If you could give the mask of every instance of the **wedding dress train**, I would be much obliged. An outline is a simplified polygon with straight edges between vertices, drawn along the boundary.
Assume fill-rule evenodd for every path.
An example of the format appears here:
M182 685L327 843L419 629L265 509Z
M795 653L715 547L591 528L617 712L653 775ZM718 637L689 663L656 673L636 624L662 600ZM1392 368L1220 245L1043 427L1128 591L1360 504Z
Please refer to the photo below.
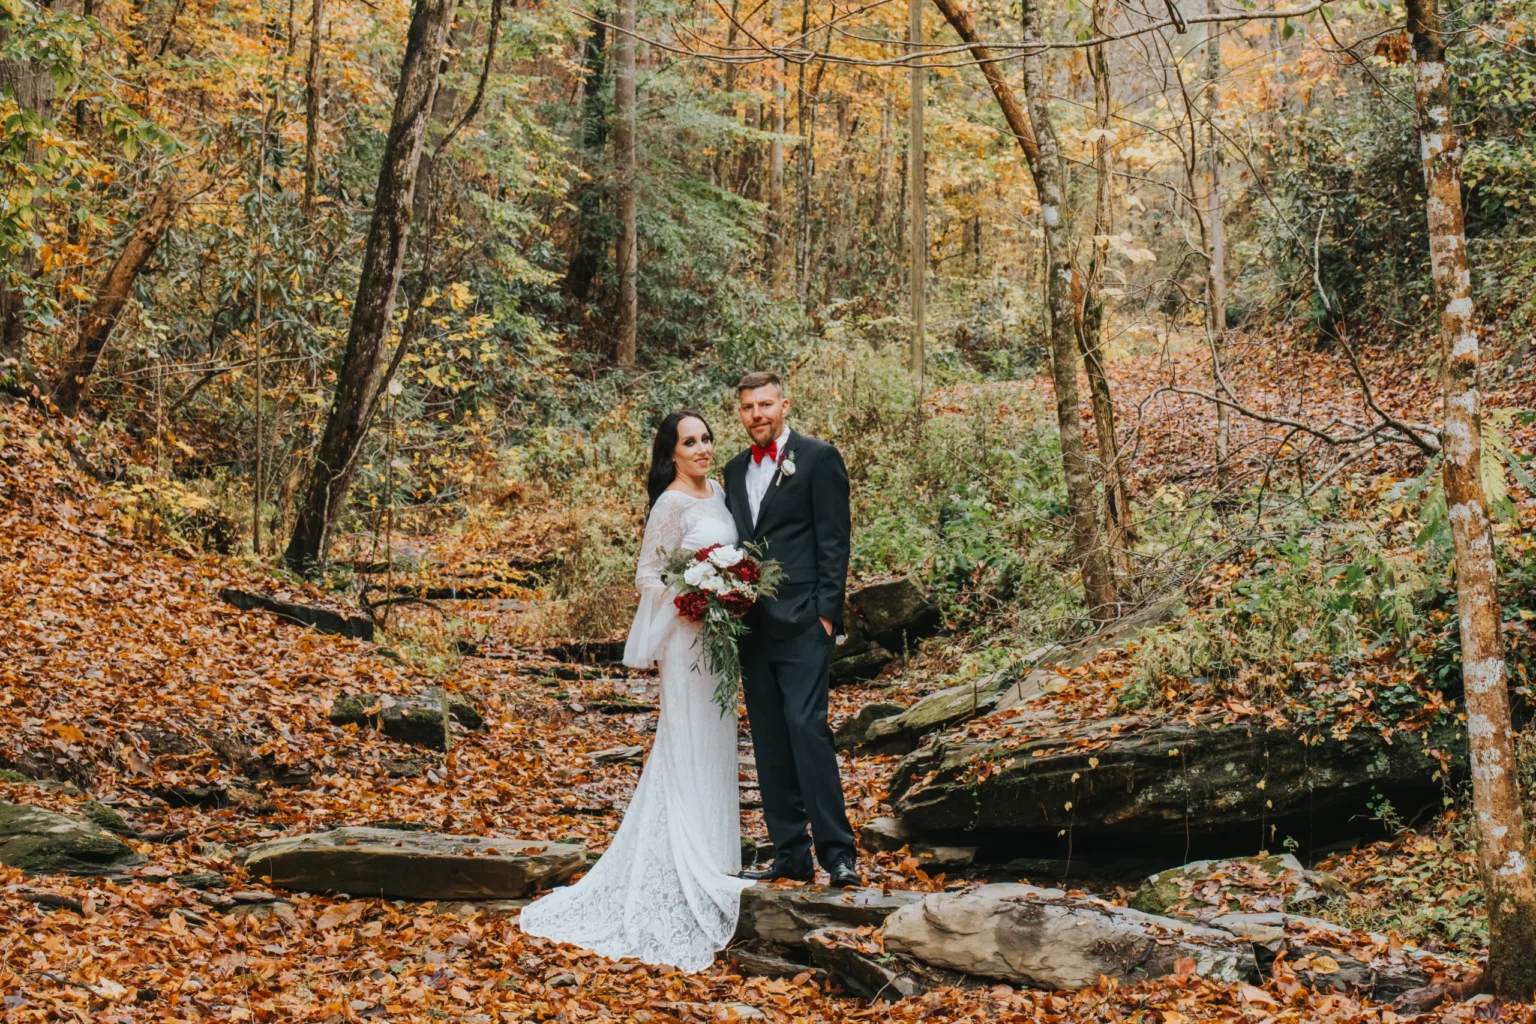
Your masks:
M723 715L711 699L717 680L694 645L699 627L680 619L660 575L666 551L736 543L737 533L720 487L712 482L710 498L698 499L676 491L664 492L653 508L646 527L636 578L641 602L625 648L624 664L640 669L659 662L661 699L656 740L616 835L598 863L576 885L556 890L523 910L520 925L525 933L580 946L612 959L629 957L694 972L706 969L735 933L741 890L753 884L733 875L741 869L736 713Z

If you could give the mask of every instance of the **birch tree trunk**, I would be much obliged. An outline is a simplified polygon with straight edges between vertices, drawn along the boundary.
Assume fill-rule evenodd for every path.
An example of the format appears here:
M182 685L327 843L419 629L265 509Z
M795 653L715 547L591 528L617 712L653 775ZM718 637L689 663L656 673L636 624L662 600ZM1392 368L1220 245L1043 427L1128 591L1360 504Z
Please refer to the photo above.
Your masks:
M1208 22L1206 29L1206 59L1204 69L1207 140L1205 150L1206 186L1206 226L1208 254L1207 295L1207 320L1213 363L1213 375L1217 380L1214 390L1220 392L1220 361L1224 358L1227 322L1224 210L1220 182L1221 143L1216 124L1219 97L1218 82L1221 70L1220 39L1220 22ZM1229 467L1230 410L1225 403L1217 403L1216 457L1218 489L1224 489L1227 483ZM1207 13L1214 16L1221 13L1219 0L1207 0Z
M1439 311L1445 408L1443 479L1453 536L1467 720L1480 867L1489 921L1488 979L1497 995L1526 1002L1536 987L1536 894L1515 756L1490 519L1480 473L1482 446L1480 432L1479 347L1466 251L1460 175L1463 150L1453 119L1452 91L1435 0L1408 0L1407 20L1413 48L1414 76L1435 299Z
M387 382L387 353L394 306L406 252L418 170L435 96L447 30L453 19L455 0L416 0L408 32L390 132L386 141L348 338L335 396L284 559L291 568L306 572L325 558L331 527L345 503L360 452Z
M617 70L615 80L615 142L617 162L617 204L621 227L616 263L620 286L619 302L620 324L615 357L622 366L634 366L637 358L638 301L637 289L638 251L636 180L636 48L634 34L636 22L636 0L619 0L616 44Z
M66 416L74 416L88 391L89 381L139 274L173 224L178 203L170 178L162 185L128 236L120 253L97 287L95 300L83 320L74 347L54 385L52 400Z
M1083 439L1077 380L1073 277L1065 192L1065 172L1050 112L1042 49L1025 50L1022 60L1026 97L1039 154L1034 169L1046 244L1048 268L1047 290L1053 375L1060 440L1074 549L1083 575L1085 602L1095 623L1107 622L1118 614L1118 597L1110 564L1099 533L1095 487ZM1028 45L1042 40L1039 0L1023 0L1023 42Z

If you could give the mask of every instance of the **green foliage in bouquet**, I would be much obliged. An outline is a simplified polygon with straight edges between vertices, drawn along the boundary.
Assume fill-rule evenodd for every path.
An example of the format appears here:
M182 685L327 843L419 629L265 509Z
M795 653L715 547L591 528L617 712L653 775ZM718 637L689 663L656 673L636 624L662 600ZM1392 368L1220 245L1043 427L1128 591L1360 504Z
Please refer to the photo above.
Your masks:
M737 708L741 680L740 639L750 631L743 619L759 599L774 596L783 577L782 563L762 558L754 545L713 545L696 551L678 549L668 554L661 575L664 582L678 592L673 601L681 617L700 624L701 629L694 646L703 646L701 655L718 679L712 698L724 716Z

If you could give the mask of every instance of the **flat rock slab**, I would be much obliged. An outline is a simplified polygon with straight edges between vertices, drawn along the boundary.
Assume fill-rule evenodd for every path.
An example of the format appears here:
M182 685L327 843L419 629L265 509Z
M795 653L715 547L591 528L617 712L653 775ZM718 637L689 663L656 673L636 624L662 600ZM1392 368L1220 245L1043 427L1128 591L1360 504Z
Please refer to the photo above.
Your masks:
M399 741L439 749L444 747L444 732L442 718L442 688L429 687L416 694L401 695L354 694L338 698L331 707L328 720L335 725L355 724L364 727L377 728L386 735ZM467 729L477 729L483 726L483 717L474 707L461 699L450 697L448 705L450 719Z
M736 936L739 940L762 939L788 946L805 947L808 932L829 927L879 926L893 912L922 898L922 893L902 891L885 892L876 888L836 889L819 886L774 887L766 884L758 884L742 891Z
M253 878L271 877L271 884L288 890L431 900L517 899L564 882L587 864L584 846L485 837L411 832L367 827L346 827L332 831L277 839L242 851L241 859Z
M1127 983L1174 974L1179 960L1190 959L1198 976L1226 983L1256 979L1259 973L1252 947L1224 931L1126 909L1091 898L1067 896L1063 891L1018 884L993 884L963 892L926 894L921 900L896 910L884 924L885 949L910 955L923 963L1030 987L1052 990L1077 990L1096 984L1101 974Z
M0 863L33 874L63 874L83 876L113 875L142 865L146 861L118 837L91 820L55 813L29 805L0 802Z

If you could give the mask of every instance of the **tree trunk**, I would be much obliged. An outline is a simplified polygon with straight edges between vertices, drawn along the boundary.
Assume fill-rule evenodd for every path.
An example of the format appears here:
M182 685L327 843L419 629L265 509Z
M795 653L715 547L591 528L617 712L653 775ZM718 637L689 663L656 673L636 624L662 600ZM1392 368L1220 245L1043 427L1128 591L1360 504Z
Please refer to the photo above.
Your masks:
M1085 601L1095 622L1107 621L1118 614L1118 599L1111 563L1100 541L1095 490L1083 438L1076 369L1076 323L1069 235L1063 220L1066 215L1063 165L1049 112L1041 50L1027 51L1022 61L1028 116L992 58L991 50L980 42L971 15L954 0L935 0L936 5L976 58L1034 177L1044 225L1048 266L1047 288L1054 385L1074 551L1083 573ZM1041 38L1038 0L1025 0L1023 18L1025 42Z
M606 55L606 11L600 8L595 12L598 19L584 46L585 86L582 102L582 141L586 165L592 179L583 186L578 202L579 222L577 247L568 266L566 284L571 295L581 302L586 302L606 245L601 219L604 193L596 172L602 162L608 136L608 123L605 94L608 71Z
M772 298L782 299L786 258L786 242L787 222L784 205L784 146L782 141L786 126L786 97L785 90L786 62L780 58L776 65L773 91L772 138L769 147L769 185L768 192L770 243L769 259L770 265L770 285Z
M1083 573L1085 601L1092 619L1099 624L1118 615L1118 598L1109 559L1100 541L1094 483L1083 439L1077 380L1073 277L1065 188L1065 172L1051 116L1041 50L1026 50L1022 61L1026 95L1039 152L1034 174L1044 228L1048 265L1047 289L1054 388L1074 550ZM1039 0L1024 0L1024 44L1041 41Z
M324 559L331 527L344 506L357 460L386 382L386 354L394 304L405 257L418 168L435 94L447 29L452 19L455 0L416 0L408 33L392 122L383 157L349 333L335 397L285 557L291 569L308 570Z
M1130 571L1128 551L1132 540L1130 501L1116 435L1115 410L1102 352L1103 322L1103 285L1112 225L1112 170L1111 151L1112 97L1110 72L1105 45L1088 48L1088 63L1094 84L1096 127L1100 133L1095 142L1095 219L1090 261L1083 285L1082 313L1078 321L1080 345L1091 394L1097 445L1103 475L1106 545L1114 572L1123 579ZM1094 0L1092 8L1093 31L1097 36L1108 33L1108 0Z
M310 41L306 79L306 130L302 211L306 224L313 220L318 174L318 160L322 42L324 30L324 0L313 0Z
M89 379L129 297L136 278L174 222L178 201L170 178L160 188L130 233L119 255L98 286L96 298L90 310L84 318L74 347L55 383L52 399L64 414L71 416L77 412L87 392Z
M909 0L909 50L916 62L910 70L909 172L910 176L909 253L911 328L909 367L916 383L920 404L924 377L926 348L925 339L925 290L928 253L924 123L926 69L921 66L922 36L922 0Z
M617 66L615 97L615 138L617 162L617 203L621 226L616 263L620 286L620 325L615 354L619 365L632 366L636 363L638 315L637 274L638 248L636 190L636 56L634 32L636 23L636 0L619 0L616 46Z
M1439 310L1445 408L1443 480L1453 535L1466 710L1480 866L1490 934L1487 976L1498 996L1527 1001L1536 987L1536 881L1533 877L1514 747L1491 526L1480 474L1482 447L1480 432L1479 347L1466 253L1460 174L1463 149L1453 118L1452 94L1435 0L1408 0L1407 21L1413 48L1414 74L1435 300Z
M1221 70L1220 39L1220 22L1208 22L1206 28L1206 61L1204 67L1207 139L1205 155L1206 175L1206 242L1208 249L1207 300L1207 324L1213 360L1214 392L1221 392L1219 367L1225 353L1227 314L1224 213L1220 182L1221 143L1216 124L1219 97L1218 82ZM1230 411L1226 403L1218 403L1216 439L1217 487L1223 491L1228 483L1229 464ZM1219 0L1207 0L1207 13L1214 16L1221 13Z
M22 296L16 289L19 282L11 279L13 275L32 277L39 273L40 267L36 254L29 248L22 251L14 269L0 270L0 359L13 357L24 361L25 314ZM37 113L45 118L51 117L54 91L53 81L46 68L33 62L0 60L0 95L9 94L21 110ZM23 156L23 162L34 163L40 158L36 144L29 144ZM0 42L4 42L7 33L0 31Z

